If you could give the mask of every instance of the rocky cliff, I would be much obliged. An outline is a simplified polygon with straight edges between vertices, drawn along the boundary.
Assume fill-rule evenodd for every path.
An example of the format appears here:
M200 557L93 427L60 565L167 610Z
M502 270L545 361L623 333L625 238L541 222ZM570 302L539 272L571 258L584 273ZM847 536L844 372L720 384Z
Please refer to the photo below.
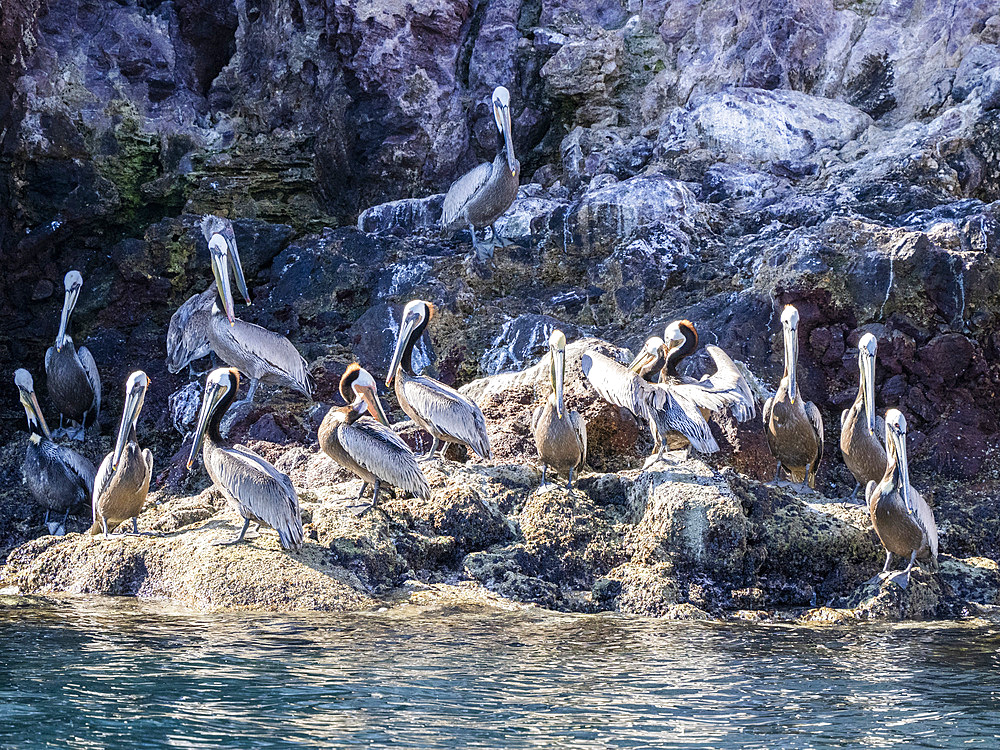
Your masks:
M101 436L85 449L101 456L121 407L121 382L138 366L154 379L140 429L157 456L157 493L167 505L201 491L205 477L186 477L177 459L198 387L165 371L163 335L171 312L212 278L196 217L207 210L232 216L255 302L238 314L289 336L309 361L318 384L316 405L273 390L234 426L233 434L282 458L309 449L343 366L356 356L377 374L385 369L400 303L419 295L440 306L423 353L441 379L458 384L525 368L537 359L549 329L558 323L572 339L590 334L632 349L671 319L685 317L773 388L781 369L777 311L791 301L801 310L802 389L825 414L829 447L820 475L821 502L844 497L853 486L835 451L840 415L856 391L856 342L865 330L879 337L876 401L907 413L914 476L946 516L954 511L975 533L944 534L941 550L957 558L996 557L990 504L999 497L995 468L1000 341L1000 18L994 3L634 2L408 0L399 2L48 3L11 0L0 15L0 249L6 262L0 285L0 381L26 365L42 384L41 360L57 329L62 275L73 266L85 275L74 334L93 350L106 385ZM586 488L588 539L554 549L561 530L523 530L536 496L522 476L517 501L500 513L511 534L472 549L455 533L452 551L430 568L489 582L490 565L574 591L614 578L615 606L631 600L626 575L609 576L639 553L592 552L593 538L643 526L641 511L603 508L600 494ZM500 82L512 92L515 147L522 164L522 194L498 226L516 245L499 251L488 274L471 274L463 263L469 238L439 236L440 192L461 172L489 156L495 139L487 95ZM18 481L24 419L11 388L0 422L5 483L0 504L0 545L6 550L38 533L38 515ZM773 471L757 426L722 425L727 447L708 472L739 498ZM719 568L700 568L699 576L777 607L772 580L759 572L752 506L731 509L748 524ZM537 393L519 386L513 397L492 379L479 396L498 427L500 465L533 457L525 420ZM608 437L591 462L601 475L635 465L646 440L641 426L589 404ZM717 610L738 606L672 582L664 599ZM862 574L826 588L796 574L789 586L812 587L820 605L850 595ZM554 547L536 558L590 556L605 562L528 562L517 546L545 543ZM507 595L566 608L575 595L519 595ZM608 477L591 481L646 486L649 476ZM333 531L315 537L330 550Z

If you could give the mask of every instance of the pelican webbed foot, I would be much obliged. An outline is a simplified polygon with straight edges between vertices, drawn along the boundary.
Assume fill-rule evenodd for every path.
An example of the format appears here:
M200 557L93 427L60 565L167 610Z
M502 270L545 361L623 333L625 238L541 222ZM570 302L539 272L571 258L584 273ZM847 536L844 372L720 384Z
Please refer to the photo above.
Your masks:
M243 527L238 535L228 540L217 541L212 543L212 546L231 546L245 541L247 531L250 523L250 519L244 519Z
M494 248L499 247L506 247L513 246L515 242L501 235L493 223L490 227L492 233L491 236L491 241Z

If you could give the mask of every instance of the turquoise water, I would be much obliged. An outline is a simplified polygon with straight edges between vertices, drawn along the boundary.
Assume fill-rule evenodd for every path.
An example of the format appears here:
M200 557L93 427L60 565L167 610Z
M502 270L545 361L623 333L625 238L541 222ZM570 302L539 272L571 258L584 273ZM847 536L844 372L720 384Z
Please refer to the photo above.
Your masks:
M609 616L569 616L447 609L403 610L361 615L262 615L194 613L158 603L99 599L0 609L0 747L68 747L231 748L239 747L548 748L659 748L1000 747L1000 628L986 623L810 628L677 623Z

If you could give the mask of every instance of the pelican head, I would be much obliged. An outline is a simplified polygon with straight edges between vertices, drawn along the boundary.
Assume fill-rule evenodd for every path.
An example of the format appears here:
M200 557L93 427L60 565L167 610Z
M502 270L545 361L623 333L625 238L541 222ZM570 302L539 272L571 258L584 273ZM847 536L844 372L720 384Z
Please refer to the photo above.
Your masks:
M431 303L421 300L413 300L405 306L400 324L399 333L385 383L387 387L391 385L396 372L406 354L407 364L409 368L409 356L416 339L422 332L434 314L434 307Z
M785 374L788 378L788 392L791 403L794 404L798 396L796 378L798 351L798 331L799 315L797 309L792 305L786 305L781 316L781 321L783 328L783 332L785 356Z
M566 350L566 338L562 331L555 329L551 334L549 338L550 364L550 372L552 385L555 398L555 405L557 418L562 419L564 415L564 390Z
M877 348L877 338L870 333L864 333L858 344L859 352L860 382L866 415L866 424L871 435L875 433L874 378L875 374L875 363Z
M232 261L238 289L249 306L251 301L241 263L232 222L228 219L214 215L206 215L202 221L201 226L204 237L209 242L210 248L214 238L218 235L227 248Z
M360 413L368 412L384 425L389 426L389 421L384 411L377 393L377 383L370 373L355 362L348 367L340 381L340 394L350 406Z
M131 373L126 382L125 393L125 403L122 418L117 437L112 462L112 471L117 470L121 457L128 442L131 432L135 429L141 409L143 405L146 391L151 382L145 373L141 371Z
M64 302L61 315L59 331L56 338L55 344L57 351L61 351L66 342L72 340L67 332L70 316L77 302L83 282L82 274L75 270L71 270L65 276L64 281L65 291Z
M50 438L49 430L43 416L34 390L32 377L28 371L22 368L15 371L14 381L19 391L19 398L25 410L30 433Z
M517 175L518 165L513 152L511 119L510 114L510 93L504 86L498 86L493 93L492 99L493 113L498 129L504 140L508 165L512 175Z
M658 359L666 345L663 339L657 336L654 336L647 339L639 353L627 367L634 372L639 373L646 366Z
M906 448L906 440L907 428L905 416L898 409L889 409L885 414L886 434L886 445L889 451L889 463L893 470L894 477L907 510L912 515L916 514L910 495L910 489Z
M210 422L221 404L228 399L226 406L233 399L238 391L240 380L239 372L234 368L219 368L211 372L207 377L202 406L195 432L194 441L187 465L188 470L192 467L203 441Z

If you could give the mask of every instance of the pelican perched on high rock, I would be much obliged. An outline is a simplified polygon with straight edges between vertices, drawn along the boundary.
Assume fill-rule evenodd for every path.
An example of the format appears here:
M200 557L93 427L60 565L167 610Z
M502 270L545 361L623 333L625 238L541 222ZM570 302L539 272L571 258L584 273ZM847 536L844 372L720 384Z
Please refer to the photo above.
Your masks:
M231 506L245 521L237 537L217 544L227 545L242 542L251 521L271 527L277 531L282 547L287 550L301 549L304 537L297 494L288 476L256 454L244 448L227 445L220 433L220 424L223 416L234 400L238 391L240 378L237 369L221 368L211 372L207 379L203 402L187 467L191 469L204 442L203 459L205 467L216 488L220 490Z
M211 347L208 337L208 329L217 292L214 284L201 293L193 295L171 316L166 336L167 366L170 373L177 374L187 367L191 368L194 361L210 354Z
M494 90L492 97L493 115L499 132L496 156L492 163L482 163L453 183L446 195L443 205L441 223L444 230L451 232L468 227L471 233L474 250L479 260L487 260L492 257L494 247L501 242L493 223L506 212L516 198L519 185L520 164L514 155L511 130L510 95L506 87L500 86ZM481 244L476 240L475 229L488 226L492 229L491 244Z
M414 373L412 363L412 350L433 316L434 308L430 303L416 299L408 303L404 309L396 345L386 380L387 388L395 381L395 391L400 407L417 425L432 436L432 446L424 458L432 458L441 441L465 444L481 457L487 459L493 458L487 433L485 418L480 408L471 400L435 379Z
M866 498L873 526L886 551L886 559L882 575L888 575L893 554L909 560L907 568L892 579L902 588L906 588L915 560L927 561L934 570L937 566L938 546L938 534L933 512L921 495L910 485L906 449L906 419L897 409L889 409L885 418L888 460L884 475L880 482L870 481L866 488Z
M552 392L545 401L534 410L531 423L536 445L543 467L541 484L545 485L547 468L551 466L555 471L568 475L567 488L572 489L573 471L586 465L587 439L586 424L579 412L575 410L567 413L563 400L566 356L566 337L560 330L554 330L549 339L550 373Z
M718 452L719 447L699 406L694 400L691 385L650 382L652 371L645 363L645 357L637 357L628 367L595 351L589 350L582 356L581 365L585 375L601 397L608 402L629 410L632 414L648 423L655 445L649 463L661 460L667 448L668 438L672 433L680 433L694 449L702 453ZM642 371L648 371L644 378Z
M429 486L417 463L415 456L406 444L390 427L378 397L376 383L372 376L357 363L353 363L346 370L340 381L340 393L348 405L328 411L318 431L319 443L324 452L342 466L353 472L363 480L362 495L369 484L373 485L373 499L364 512L377 506L380 488L383 482L425 500L430 498Z
M47 350L45 359L48 393L60 416L60 430L64 419L80 424L76 437L82 441L88 416L92 425L98 421L101 401L101 386L99 374L93 356L86 347L76 349L73 338L68 334L70 317L78 299L83 281L82 276L77 270L70 270L64 278L65 293L59 329L54 345Z
M861 486L867 486L869 481L879 481L884 474L887 463L887 456L883 441L885 426L883 420L876 415L874 400L875 363L877 348L877 339L870 333L866 333L859 341L859 362L860 376L858 392L855 400L850 409L842 411L840 445L845 463L855 478L857 483L851 496L853 500Z
M258 382L272 383L295 390L310 398L312 394L312 380L307 369L307 363L287 338L257 325L235 318L234 303L230 285L229 264L232 258L238 284L245 290L245 285L238 255L233 255L228 241L223 233L215 232L209 240L209 250L218 293L210 316L207 334L212 350L226 363L250 377L250 387L245 402L252 402Z
M95 480L92 501L93 522L89 534L94 535L103 532L104 536L128 519L132 519L132 532L138 534L137 517L141 512L147 496L152 475L153 459L150 449L142 450L137 443L136 426L150 380L143 371L136 371L131 374L126 382L125 403L114 449L104 459L100 466Z
M27 419L30 436L22 466L23 479L37 504L46 509L45 520L47 524L50 511L64 511L63 525L72 508L80 506L89 501L94 485L95 470L91 462L72 449L53 443L34 391L32 376L24 369L17 369L14 378Z
M782 468L788 472L794 481L807 484L811 488L815 487L816 473L823 454L824 434L821 414L815 404L803 399L797 387L798 329L799 314L794 306L788 304L784 309L781 317L784 345L784 372L775 396L768 398L764 406L763 418L767 442L770 450L777 460L775 478L777 482Z

